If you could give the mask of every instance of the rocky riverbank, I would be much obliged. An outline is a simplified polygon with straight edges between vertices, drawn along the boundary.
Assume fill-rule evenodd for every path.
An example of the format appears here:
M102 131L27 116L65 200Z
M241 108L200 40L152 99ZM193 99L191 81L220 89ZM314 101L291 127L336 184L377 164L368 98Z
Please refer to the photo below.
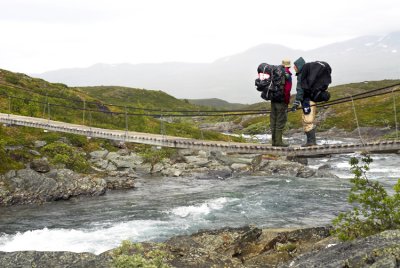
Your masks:
M400 230L386 231L370 237L347 242L339 242L336 238L329 236L330 227L324 227L300 229L261 229L250 226L240 228L228 228L212 231L201 231L189 236L180 236L174 237L162 243L144 242L131 248L125 249L124 258L134 255L140 255L146 258L157 250L161 250L166 257L164 261L171 267L260 267L383 267L393 268L399 267L400 259ZM115 251L111 250L98 255L87 253L27 251L17 252L0 252L0 263L4 267L97 267L113 267L113 259L117 256Z
M79 174L68 169L51 166L46 158L36 159L27 165L25 169L17 170L12 170L0 176L0 206L37 203L69 199L78 196L95 196L105 194L107 190L135 188L134 179L140 176L156 176L177 177L182 176L200 178L209 178L224 179L228 177L245 175L262 176L286 176L307 178L312 176L323 177L335 177L326 169L315 170L306 166L306 160L290 161L286 159L270 156L251 154L229 154L221 152L212 152L181 149L173 156L151 164L145 161L141 155L127 149L121 149L115 152L104 150L93 151L87 156L94 172L87 174Z

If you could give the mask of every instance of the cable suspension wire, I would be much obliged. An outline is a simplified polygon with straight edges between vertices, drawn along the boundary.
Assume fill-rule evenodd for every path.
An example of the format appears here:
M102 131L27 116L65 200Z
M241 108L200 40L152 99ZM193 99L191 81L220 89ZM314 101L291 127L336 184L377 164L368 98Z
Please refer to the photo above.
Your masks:
M350 97L352 101L352 106L353 110L356 123L357 124L357 128L360 140L363 145L364 145L364 142L361 135L361 130L360 128L358 119L355 106L353 97L351 95Z
M186 117L201 116L199 117L216 116L223 116L227 115L232 116L257 115L269 114L271 111L266 109L264 110L247 110L250 111L255 111L253 112L243 112L244 110L231 110L236 112L218 111L214 111L211 114L210 111L194 111L198 114L167 114L171 111L167 111L159 110L163 112L159 114L155 113L127 113L126 110L129 106L122 106L125 108L125 112L118 112L95 110L86 108L86 102L83 102L85 107L75 107L53 103L49 103L49 96L47 93L45 102L38 101L36 100L12 96L6 93L0 94L0 96L7 96L11 99L12 98L30 102L33 102L43 104L44 108L43 116L45 116L46 107L49 112L49 104L55 107L60 107L69 109L74 110L82 110L85 114L85 111L92 112L96 112L107 113L113 115L119 115L124 114L128 116L147 116L156 118L160 118L164 116L175 117ZM338 99L328 102L316 104L317 107L326 107L348 102L358 100L379 96L399 91L399 88L393 88L392 91L388 91L376 94L370 94L380 90L387 89L391 87L383 87L385 88L376 89L366 92L353 95ZM9 109L11 112L11 102L10 100ZM83 115L83 120L85 119L85 115Z
M396 138L397 141L398 139L398 128L397 113L396 102L396 98L394 92L394 87L392 91L393 103L394 114L395 122Z
M254 112L265 113L269 112L265 110L249 109L244 109L242 110L214 110L216 111L210 110L168 110L163 110L163 113L174 113L172 112L179 113L211 113L215 114L222 113L235 113ZM161 109L156 109L142 108L131 106L127 106L97 102L86 102L89 104L97 104L95 105L101 104L107 106L112 106L122 108L127 108L135 110L147 111L152 112L161 112ZM389 86L384 87L375 89L365 92L359 93L352 96L356 97L364 95L391 88L400 85L400 83L396 83ZM0 85L17 88L23 90L40 95L44 96L44 94L28 89L14 85L5 84L0 82ZM71 101L72 102L82 102L85 100L78 100L70 98L54 95L48 95L48 92L46 92L46 96L54 98L57 98ZM346 100L351 101L348 96L342 98L336 99L325 103L329 104L342 101L342 100Z

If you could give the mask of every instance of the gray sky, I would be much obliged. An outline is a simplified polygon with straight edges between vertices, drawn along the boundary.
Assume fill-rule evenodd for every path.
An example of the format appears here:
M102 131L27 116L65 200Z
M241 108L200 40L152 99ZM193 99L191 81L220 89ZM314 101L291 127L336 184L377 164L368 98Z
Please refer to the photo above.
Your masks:
M195 62L211 62L222 57L238 53L263 43L274 43L305 50L363 35L383 35L400 29L400 0L337 0L333 1L313 0L246 0L105 0L0 0L0 27L2 35L0 42L0 68L18 72L31 73L38 73L50 70L73 67L87 67L96 63L154 63L170 61Z

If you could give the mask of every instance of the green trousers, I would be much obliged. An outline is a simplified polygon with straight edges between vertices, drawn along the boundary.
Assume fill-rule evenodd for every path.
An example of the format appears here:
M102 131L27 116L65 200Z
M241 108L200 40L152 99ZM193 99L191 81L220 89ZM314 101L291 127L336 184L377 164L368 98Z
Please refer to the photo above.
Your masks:
M288 106L287 104L283 102L281 103L271 102L270 124L271 132L273 132L276 130L283 130L286 124L287 120L287 112Z
M285 103L279 103L271 102L270 124L271 131L272 137L272 146L280 146L287 147L288 145L283 142L282 137L284 128L287 121L287 113L288 105Z

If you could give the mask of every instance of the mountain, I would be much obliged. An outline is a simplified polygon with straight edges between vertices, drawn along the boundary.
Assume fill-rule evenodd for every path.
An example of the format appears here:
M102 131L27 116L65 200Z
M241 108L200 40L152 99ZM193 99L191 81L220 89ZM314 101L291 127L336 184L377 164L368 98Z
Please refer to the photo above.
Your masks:
M257 65L262 62L267 62L271 64L279 64L284 57L294 60L300 56L304 57L306 61L320 60L327 61L332 67L333 85L370 80L393 79L400 78L400 31L383 36L365 36L307 51L290 49L284 46L271 44L263 44L252 48L244 52L219 59L211 63L188 63L174 62L154 64L97 64L87 68L62 69L33 75L53 82L60 82L72 86L116 85L150 89L162 90L178 98L191 99L218 98L237 103L252 103L260 101L259 92L255 91L254 82Z

